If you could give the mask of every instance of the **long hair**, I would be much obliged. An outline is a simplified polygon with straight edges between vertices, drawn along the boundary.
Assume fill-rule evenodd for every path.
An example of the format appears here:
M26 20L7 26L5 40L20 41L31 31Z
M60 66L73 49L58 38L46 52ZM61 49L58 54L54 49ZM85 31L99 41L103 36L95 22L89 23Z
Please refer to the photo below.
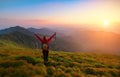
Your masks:
M47 37L45 36L43 36L44 43L45 42L47 41Z

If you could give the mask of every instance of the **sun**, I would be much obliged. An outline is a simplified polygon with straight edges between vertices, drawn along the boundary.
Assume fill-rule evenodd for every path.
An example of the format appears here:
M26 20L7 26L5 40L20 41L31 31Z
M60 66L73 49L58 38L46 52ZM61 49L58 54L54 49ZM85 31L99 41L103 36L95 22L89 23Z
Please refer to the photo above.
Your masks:
M110 26L109 25L109 20L108 19L104 19L103 22L104 27Z

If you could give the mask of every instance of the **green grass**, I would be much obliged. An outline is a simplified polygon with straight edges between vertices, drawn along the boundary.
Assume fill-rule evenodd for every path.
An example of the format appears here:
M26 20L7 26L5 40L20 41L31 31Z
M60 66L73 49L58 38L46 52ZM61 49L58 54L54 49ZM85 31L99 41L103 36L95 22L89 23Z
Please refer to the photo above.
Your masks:
M45 66L43 62L43 58L41 50L38 51L38 50L28 48L24 48L14 43L7 41L2 40L1 42L0 40L0 77L119 77L120 75L120 57L119 55L101 54L77 52L70 52L54 51L50 51L49 56L49 62L48 66Z

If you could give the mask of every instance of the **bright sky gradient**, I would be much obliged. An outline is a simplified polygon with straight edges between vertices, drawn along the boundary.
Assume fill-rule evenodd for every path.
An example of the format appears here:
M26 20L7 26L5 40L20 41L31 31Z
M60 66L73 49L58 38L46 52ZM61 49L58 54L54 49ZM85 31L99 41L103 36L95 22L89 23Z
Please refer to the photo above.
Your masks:
M120 0L0 0L0 28L9 27L7 26L21 25L27 27L33 26L38 27L43 26L56 25L65 26L72 25L76 25L76 27L84 24L85 25L102 25L104 24L104 20L106 19L110 22L111 26L113 24L119 24L120 22Z

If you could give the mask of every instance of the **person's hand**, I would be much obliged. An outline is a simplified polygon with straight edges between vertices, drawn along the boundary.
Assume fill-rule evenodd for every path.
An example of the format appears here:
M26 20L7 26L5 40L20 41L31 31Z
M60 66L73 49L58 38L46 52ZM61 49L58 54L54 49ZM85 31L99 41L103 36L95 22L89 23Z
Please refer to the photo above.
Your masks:
M37 34L37 32L34 32L34 34Z
M34 32L34 35L38 35L38 33L36 32Z

